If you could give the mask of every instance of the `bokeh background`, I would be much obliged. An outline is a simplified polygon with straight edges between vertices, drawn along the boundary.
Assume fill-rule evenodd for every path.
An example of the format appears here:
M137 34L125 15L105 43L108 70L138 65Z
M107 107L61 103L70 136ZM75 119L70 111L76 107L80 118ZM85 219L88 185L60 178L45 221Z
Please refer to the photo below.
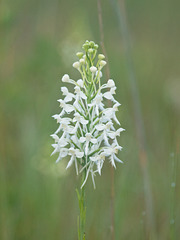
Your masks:
M15 0L1 0L0 5L0 156L0 240L38 240L77 239L76 229L77 225L78 204L75 188L79 185L80 179L76 176L74 168L65 171L67 160L63 160L58 164L54 164L56 157L50 157L53 141L50 137L57 127L56 122L50 117L60 110L57 101L61 96L60 88L62 85L61 78L63 74L68 73L73 79L78 79L78 73L72 68L72 64L76 59L75 53L81 50L81 46L86 39L94 41L100 45L100 35L98 19L97 1L73 0ZM179 168L178 164L179 150L180 122L180 18L179 10L180 4L179 0L154 0L150 1L136 0L125 0L125 8L131 42L130 47L134 69L133 73L137 80L137 90L139 95L146 138L148 162L146 167L149 178L150 191L153 204L153 218L154 229L149 228L146 203L146 188L144 192L144 175L139 157L139 151L137 133L137 126L134 116L136 110L134 106L126 58L125 43L123 36L122 25L119 21L119 0L102 0L102 14L104 26L105 45L108 57L111 75L117 85L117 98L122 104L118 116L125 131L121 136L120 143L123 147L120 157L125 164L118 164L115 174L115 239L150 239L151 231L155 232L157 239L179 239L180 233L180 213ZM110 197L111 193L111 185L110 164L106 162L101 177L96 177L96 190L94 190L91 181L88 181L86 194L87 204L87 239L100 240L107 240L111 239Z

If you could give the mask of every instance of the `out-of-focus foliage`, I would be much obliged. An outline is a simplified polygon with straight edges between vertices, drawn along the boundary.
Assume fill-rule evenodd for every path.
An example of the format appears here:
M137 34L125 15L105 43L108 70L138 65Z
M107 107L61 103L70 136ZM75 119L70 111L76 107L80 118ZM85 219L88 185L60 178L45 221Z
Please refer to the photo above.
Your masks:
M60 98L61 76L67 72L76 80L79 76L71 66L75 58L75 53L80 50L82 43L87 39L100 43L96 1L51 0L1 0L0 5L0 141L0 239L4 240L71 239L77 239L76 229L78 206L75 189L80 182L73 169L65 170L66 162L64 160L55 166L55 158L50 157L52 140L49 135L56 129L56 124L50 117L59 110L56 99ZM149 162L148 166L153 196L155 224L159 240L170 239L170 230L171 210L173 205L175 210L175 240L180 234L180 214L179 169L176 163L177 181L175 191L175 200L173 204L171 191L173 163L178 161L180 126L180 70L179 66L180 58L180 26L179 1L159 0L161 1L126 0L126 7L132 43L132 53L145 126L149 156ZM123 46L122 35L119 30L117 17L110 1L102 0L105 40L112 78L116 81L118 99L122 104L118 117L126 131L121 138L121 145L125 148L120 155L125 164L118 166L115 175L115 211L116 239L146 239L145 226L146 211L144 201L143 178L139 164L132 101ZM89 180L86 194L87 204L87 239L110 240L110 171L107 163L102 175L96 179L97 187L96 191Z

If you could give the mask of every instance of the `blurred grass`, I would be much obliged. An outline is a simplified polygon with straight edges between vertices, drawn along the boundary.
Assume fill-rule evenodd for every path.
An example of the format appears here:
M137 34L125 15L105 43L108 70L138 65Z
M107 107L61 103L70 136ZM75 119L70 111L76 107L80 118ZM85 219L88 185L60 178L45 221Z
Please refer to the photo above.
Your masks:
M1 110L0 119L1 132L0 137L0 239L4 240L45 239L76 239L76 218L78 210L75 188L79 182L73 169L64 172L65 160L55 166L55 158L50 157L52 140L49 136L56 128L56 124L50 116L59 111L56 101L60 96L61 76L67 72L74 78L78 78L78 74L71 67L76 53L86 39L91 39L99 43L99 32L96 2L76 1L69 0L65 1L55 0L51 1L3 0L0 4L0 106ZM179 1L138 1L127 0L126 4L132 41L133 57L142 107L149 153L149 167L155 211L156 227L158 239L170 239L171 184L172 162L176 158L177 184L175 190L175 240L180 234L180 215L179 168L178 161L179 157L180 115L180 70L179 66L180 54L179 44L180 40L180 28ZM120 138L120 142L124 148L121 154L121 158L126 163L118 166L115 173L116 211L116 239L146 239L145 226L146 213L144 203L143 180L139 165L131 96L127 80L128 75L125 60L121 33L118 30L117 18L109 1L105 0L103 4L103 10L105 42L110 63L111 75L115 80L118 88L117 97L122 104L118 117L126 131ZM110 173L108 162L103 171L102 177L96 177L97 187L95 192L89 180L86 195L87 201L87 233L88 239L110 239Z

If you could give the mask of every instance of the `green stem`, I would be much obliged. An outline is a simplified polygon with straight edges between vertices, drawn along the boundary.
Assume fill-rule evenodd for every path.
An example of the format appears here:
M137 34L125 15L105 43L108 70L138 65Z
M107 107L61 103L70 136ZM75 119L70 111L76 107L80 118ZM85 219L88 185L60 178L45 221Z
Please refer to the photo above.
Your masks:
M85 240L85 227L86 217L86 213L85 196L85 186L83 186L79 191L76 189L77 194L79 202L80 216L79 214L78 221L78 240ZM82 185L85 179L86 175L86 170L83 171L83 172L81 184Z

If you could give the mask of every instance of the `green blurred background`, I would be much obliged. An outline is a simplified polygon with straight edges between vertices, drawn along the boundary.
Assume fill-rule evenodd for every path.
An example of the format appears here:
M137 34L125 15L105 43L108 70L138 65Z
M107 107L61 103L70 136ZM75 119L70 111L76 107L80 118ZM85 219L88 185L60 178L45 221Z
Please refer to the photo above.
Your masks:
M77 239L76 229L77 225L78 204L75 189L81 180L76 176L74 168L65 171L67 161L63 160L58 164L54 164L56 157L50 157L53 141L50 137L57 127L51 116L60 111L56 100L61 97L60 89L62 85L61 78L63 74L68 73L74 80L79 77L77 72L72 68L72 64L76 59L75 53L81 50L81 46L86 39L100 43L100 35L98 21L97 1L73 0L14 0L0 0L0 159L0 240L55 240L59 239L66 240ZM157 239L179 239L180 233L180 202L178 157L179 151L180 121L180 18L179 10L180 4L179 0L154 0L150 1L136 0L125 0L126 10L131 39L132 55L140 99L148 149L148 169L154 209L154 222ZM105 45L107 52L111 74L117 85L117 98L122 104L118 116L125 131L120 138L120 144L124 147L120 155L125 164L118 164L115 174L115 235L117 240L122 239L149 239L147 232L147 213L145 203L144 180L139 161L137 137L131 89L122 35L117 14L111 0L102 0L102 10L104 25ZM110 165L107 161L104 167L102 177L96 176L96 190L94 190L91 181L88 181L86 194L87 204L87 239L100 240L111 240L110 200L111 188L110 177Z

